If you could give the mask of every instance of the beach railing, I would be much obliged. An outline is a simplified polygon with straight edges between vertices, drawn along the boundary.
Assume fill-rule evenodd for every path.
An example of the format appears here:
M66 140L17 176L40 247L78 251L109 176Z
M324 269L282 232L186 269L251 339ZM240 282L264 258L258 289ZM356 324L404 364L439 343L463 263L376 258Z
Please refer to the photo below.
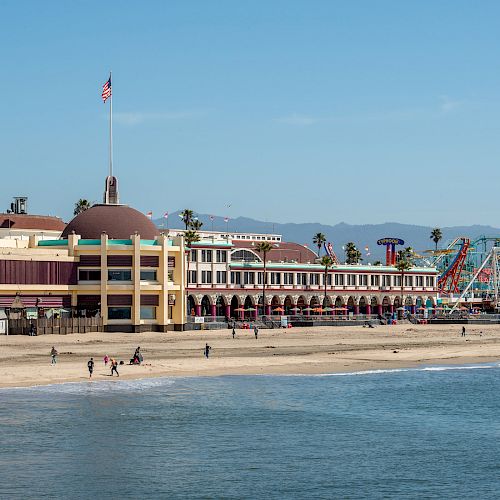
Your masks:
M73 333L83 333L103 331L102 318L90 317L92 318L82 317L75 318L40 318L31 320L23 318L17 319L9 319L8 324L9 335L29 335L31 329L34 324L36 335L55 334L59 334L63 335Z

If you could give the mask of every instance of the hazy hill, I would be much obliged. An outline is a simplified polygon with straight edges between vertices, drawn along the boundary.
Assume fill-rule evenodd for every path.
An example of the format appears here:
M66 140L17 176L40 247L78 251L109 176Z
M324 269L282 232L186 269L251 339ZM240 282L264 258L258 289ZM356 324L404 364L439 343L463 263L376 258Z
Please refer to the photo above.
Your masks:
M315 233L320 232L325 234L328 241L332 242L339 257L343 260L341 246L350 241L354 242L362 252L364 261L384 260L385 252L384 248L377 246L376 241L384 237L397 237L405 240L405 246L411 246L418 251L434 248L434 244L430 237L431 227L390 222L381 224L351 225L342 222L332 226L318 223L279 223L265 222L245 217L238 217L229 221L229 231L240 232L274 233L283 235L284 240L310 245L313 249L312 238ZM494 236L500 237L500 229L489 226L475 225L469 226L442 227L443 238L439 246L444 247L455 238L459 236L467 236L473 239L481 235ZM183 225L178 211L168 216L169 228L182 228ZM214 230L225 232L226 228L223 218L216 216L213 225ZM203 228L209 230L213 228L208 214L196 214L203 223ZM158 225L165 224L164 218L153 221ZM365 246L369 248L370 256L366 256Z

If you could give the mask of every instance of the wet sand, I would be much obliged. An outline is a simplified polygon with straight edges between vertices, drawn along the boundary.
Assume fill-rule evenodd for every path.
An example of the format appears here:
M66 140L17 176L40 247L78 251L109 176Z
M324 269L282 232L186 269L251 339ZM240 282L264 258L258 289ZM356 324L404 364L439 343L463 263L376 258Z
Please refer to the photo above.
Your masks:
M461 325L409 325L379 326L373 329L361 327L327 327L260 330L257 341L252 331L238 329L234 340L229 329L213 331L126 334L122 333L99 333L37 336L0 336L0 387L28 386L89 380L87 366L90 356L94 357L95 369L92 381L130 379L165 376L204 376L248 374L310 374L348 372L432 365L481 363L500 360L500 325L466 327L467 333L465 338L461 336ZM125 365L119 367L120 378L110 376L110 368L103 365L104 354L125 361ZM140 366L127 365L137 346L141 347L145 362ZM50 350L53 345L59 353L56 367L50 365ZM203 350L206 342L212 347L209 360L204 358Z

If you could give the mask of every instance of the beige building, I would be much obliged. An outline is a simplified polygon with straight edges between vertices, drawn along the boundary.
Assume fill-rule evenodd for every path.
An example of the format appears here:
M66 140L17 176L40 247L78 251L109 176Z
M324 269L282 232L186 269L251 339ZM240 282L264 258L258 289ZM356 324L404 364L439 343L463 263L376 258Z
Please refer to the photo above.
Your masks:
M141 331L146 330L163 331L183 328L185 307L183 237L170 238L160 233L156 227L145 215L130 207L118 204L102 204L94 206L78 215L66 227L58 239L44 239L32 234L28 240L0 240L0 306L9 314L14 310L24 315L29 311L31 316L46 317L48 313L73 317L98 317L105 331Z

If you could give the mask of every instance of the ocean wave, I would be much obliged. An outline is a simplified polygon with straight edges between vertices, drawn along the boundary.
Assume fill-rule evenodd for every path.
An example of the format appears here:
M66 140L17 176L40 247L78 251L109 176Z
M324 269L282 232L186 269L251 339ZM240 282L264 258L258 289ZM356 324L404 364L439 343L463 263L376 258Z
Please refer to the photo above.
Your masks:
M38 385L22 387L12 387L0 389L0 391L35 391L39 393L80 394L82 395L93 394L125 393L136 392L143 392L141 391L171 386L175 384L175 379L170 377L159 377L157 378L149 378L126 380L117 380L111 381L101 380L81 382L67 382L43 385Z
M406 372L438 372L449 371L468 370L489 369L500 368L500 363L483 363L485 364L463 365L447 365L427 366L408 368L381 369L363 370L361 371L345 372L323 373L319 374L302 374L282 375L280 376L301 377L316 377L359 376L369 375L388 374Z

